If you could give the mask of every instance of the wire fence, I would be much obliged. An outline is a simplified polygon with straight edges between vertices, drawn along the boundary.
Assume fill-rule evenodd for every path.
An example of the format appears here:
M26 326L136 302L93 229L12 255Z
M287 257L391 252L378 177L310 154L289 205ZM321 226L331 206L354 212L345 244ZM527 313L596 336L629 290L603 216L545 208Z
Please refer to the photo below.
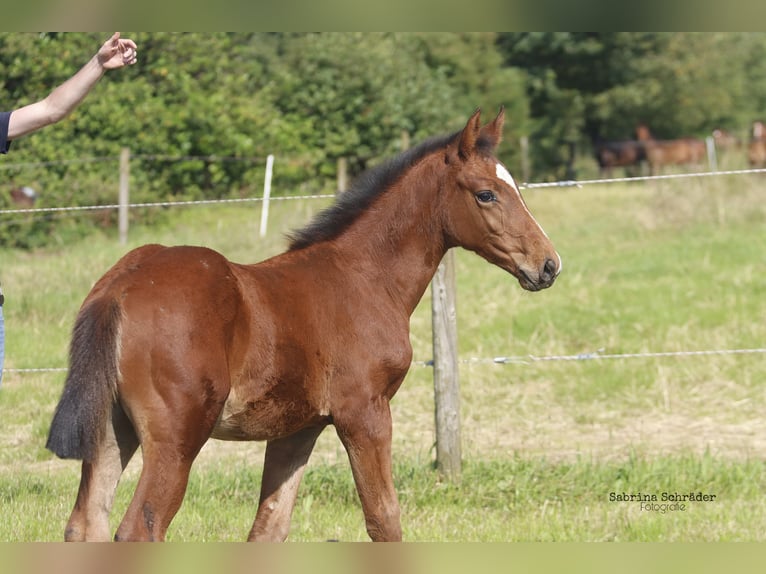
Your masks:
M222 204L264 202L264 197L250 197L248 198L214 199L204 200L170 201L155 202L129 203L129 208L176 207ZM120 204L105 204L103 205L35 208L8 209L0 210L0 215L7 214L24 214L70 212L115 209L121 208ZM316 195L271 196L268 201L307 200L333 198L335 194L314 194Z
M548 355L502 356L487 358L470 358L458 360L463 364L496 364L503 365L512 364L529 365L535 363L560 362L575 362L595 360L680 358L712 356L766 354L766 348L749 348L747 349L720 349L689 351L671 351L628 353L616 353L612 354L604 353L604 349L592 352L569 355ZM433 361L420 361L412 363L418 366L432 366Z
M605 353L603 348L594 352L566 355L526 355L464 358L457 361L461 364L530 365L539 363L620 360L683 358L694 358L716 356L737 356L766 354L766 348L713 349L624 353ZM730 176L757 174L766 174L766 168L748 169L640 176L620 178L609 178L532 183L523 183L518 187L526 189L582 187L588 185L643 182L647 181ZM129 204L129 208L164 207L177 207L260 202L265 201L263 197L244 198L154 202ZM1 209L0 215L89 211L121 208L119 204L105 205L12 209ZM6 368L3 373L27 374L42 373L59 373L67 371L67 367L42 367L38 368ZM269 201L312 200L334 198L336 194L316 194L312 195L271 196ZM171 160L194 159L223 160L227 158L200 156L191 156L182 158L174 156L146 156L152 159L164 159ZM413 361L411 366L426 367L433 367L433 360L426 361ZM114 160L116 158L86 158L70 162L85 162ZM47 165L55 162L40 162L28 165ZM240 160L244 158L229 158L231 160ZM255 161L256 158L246 158Z
M760 174L766 173L766 168L749 168L751 169L728 170L708 171L687 173L638 176L623 178L605 178L585 180L568 180L553 182L529 183L525 183L520 186L523 189L532 189L558 187L582 187L586 185L599 184L609 184L618 183L655 181L679 179L715 177L737 175Z
M266 160L262 157L246 156L184 155L186 156L154 154L130 154L133 159L152 161L180 162L185 161L230 162L258 163ZM0 171L23 168L44 167L48 167L64 165L72 165L88 163L118 163L120 156L99 156L64 160L55 160L36 162L28 162L4 163L0 164Z
M756 174L766 174L766 168L746 169L638 176L619 178L606 178L582 180L565 180L553 182L526 182L519 185L519 189L534 189L580 187L591 185L640 182ZM220 199L163 201L156 202L129 203L127 208L156 208L183 207L222 204L251 203L264 202L264 196L253 197ZM99 205L0 209L0 216L14 214L39 214L120 209L121 205L116 203ZM261 158L248 158L205 156L175 156L135 155L131 158L174 161L204 160L209 161L245 161L256 162ZM103 157L60 161L13 164L6 167L0 164L0 170L12 167L43 166L73 163L86 163L104 161L117 161L116 157ZM333 198L336 194L314 194L312 195L299 195L271 196L268 201L312 200Z
M596 360L637 359L654 359L699 357L766 354L766 348L747 348L743 349L718 349L687 351L671 351L605 354L603 349L593 352L569 355L531 355L463 358L457 361L461 364L528 365L536 363L565 362L579 362ZM47 368L17 368L5 369L4 373L31 374L36 373L59 373L68 371L66 367L49 367ZM426 361L413 361L411 365L417 367L433 367L433 360Z

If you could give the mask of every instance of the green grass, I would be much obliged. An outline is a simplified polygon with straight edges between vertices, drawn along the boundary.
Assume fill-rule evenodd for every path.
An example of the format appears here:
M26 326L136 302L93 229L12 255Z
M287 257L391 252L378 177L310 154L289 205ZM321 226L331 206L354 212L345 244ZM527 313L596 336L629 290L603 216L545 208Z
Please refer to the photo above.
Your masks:
M483 360L461 363L461 409L464 474L460 485L445 484L431 468L433 453L433 390L430 368L415 365L393 402L396 483L401 497L404 533L407 540L686 540L764 540L763 464L766 457L766 356L748 355L494 364L485 360L496 356L569 355L592 352L623 353L766 347L766 204L762 199L765 179L737 177L655 184L593 185L579 189L526 191L527 202L556 245L564 261L564 271L554 287L539 293L524 292L513 278L468 252L457 252L459 357ZM254 262L283 250L285 232L306 222L326 201L273 203L268 238L258 239L259 207L192 207L176 210L160 228L132 227L129 247L119 246L112 230L60 249L31 252L0 251L0 272L6 297L6 368L65 367L69 332L77 309L91 285L127 248L150 242L203 244L219 250L237 262ZM0 495L10 518L0 525L0 540L59 540L80 480L77 463L55 461L42 445L65 375L56 373L6 374L0 394ZM187 498L168 535L172 540L241 540L247 535L255 513L263 445L210 442L196 464ZM320 437L296 506L291 540L366 540L363 522L343 450L330 429ZM716 503L692 505L686 512L644 513L636 505L608 502L609 491L646 492L701 490L718 495ZM428 294L412 318L412 339L416 362L431 359L430 302ZM119 490L113 521L115 528L127 503L141 462L137 456Z
M764 462L725 462L709 455L652 458L632 456L624 461L610 463L581 459L570 462L554 462L517 456L504 460L468 461L459 484L446 482L428 465L408 460L395 465L395 480L401 503L405 539L423 541L759 541L766 526L766 512L761 500L766 481ZM260 480L259 467L240 463L222 465L193 474L184 503L169 532L168 541L244 541L254 518ZM293 518L290 540L298 541L366 541L362 515L348 465L341 464L311 466L304 479ZM76 472L40 473L18 477L0 476L0 499L12 511L9 519L0 524L0 537L4 540L59 540L77 478ZM639 502L612 501L610 494L654 494L661 502L662 494L691 492L716 496L711 502L686 502L684 508L645 510ZM136 480L134 476L121 485L115 507L117 516L125 509ZM115 529L119 516L113 518Z

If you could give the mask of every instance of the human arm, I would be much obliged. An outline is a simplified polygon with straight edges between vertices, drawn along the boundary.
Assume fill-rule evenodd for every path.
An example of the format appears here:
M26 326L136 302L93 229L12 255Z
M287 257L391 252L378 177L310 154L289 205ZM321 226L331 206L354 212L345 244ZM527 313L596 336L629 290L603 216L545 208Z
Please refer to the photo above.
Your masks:
M129 39L121 39L118 32L105 42L99 50L77 73L55 89L44 99L15 110L11 114L8 129L8 140L15 139L62 120L79 105L102 76L106 70L118 68L136 63L136 43Z

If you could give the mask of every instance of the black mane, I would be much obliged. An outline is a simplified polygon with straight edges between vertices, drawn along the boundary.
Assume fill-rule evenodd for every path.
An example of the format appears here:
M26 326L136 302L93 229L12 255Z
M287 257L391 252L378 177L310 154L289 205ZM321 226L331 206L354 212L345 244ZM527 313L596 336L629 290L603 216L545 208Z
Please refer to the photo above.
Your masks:
M354 181L349 189L341 194L335 203L318 214L311 223L304 228L291 233L288 237L290 241L289 250L296 250L304 248L310 245L335 238L345 230L362 213L370 206L377 197L387 189L408 169L428 154L446 146L456 138L460 132L430 139L364 172Z

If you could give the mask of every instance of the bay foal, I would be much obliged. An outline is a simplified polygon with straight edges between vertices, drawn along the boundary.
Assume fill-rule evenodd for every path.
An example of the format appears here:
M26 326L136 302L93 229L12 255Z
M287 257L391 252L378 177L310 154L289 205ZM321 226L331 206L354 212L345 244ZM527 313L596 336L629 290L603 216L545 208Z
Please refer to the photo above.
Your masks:
M92 287L77 316L70 348L70 365L63 393L53 418L47 445L57 456L82 460L81 484L65 533L65 540L109 540L108 518L119 477L140 444L144 465L132 500L114 538L118 540L162 540L184 496L192 463L207 439L267 441L260 498L249 540L283 540L287 537L298 487L317 437L327 425L333 425L348 454L370 537L377 542L401 540L400 511L392 477L390 402L410 367L409 319L447 250L458 245L470 250L512 274L525 289L536 291L553 285L562 263L545 233L530 214L513 179L493 152L502 135L503 110L483 128L478 110L458 133L426 142L362 176L351 189L307 227L294 235L288 252L251 266L235 263L204 247L145 245L126 254Z

